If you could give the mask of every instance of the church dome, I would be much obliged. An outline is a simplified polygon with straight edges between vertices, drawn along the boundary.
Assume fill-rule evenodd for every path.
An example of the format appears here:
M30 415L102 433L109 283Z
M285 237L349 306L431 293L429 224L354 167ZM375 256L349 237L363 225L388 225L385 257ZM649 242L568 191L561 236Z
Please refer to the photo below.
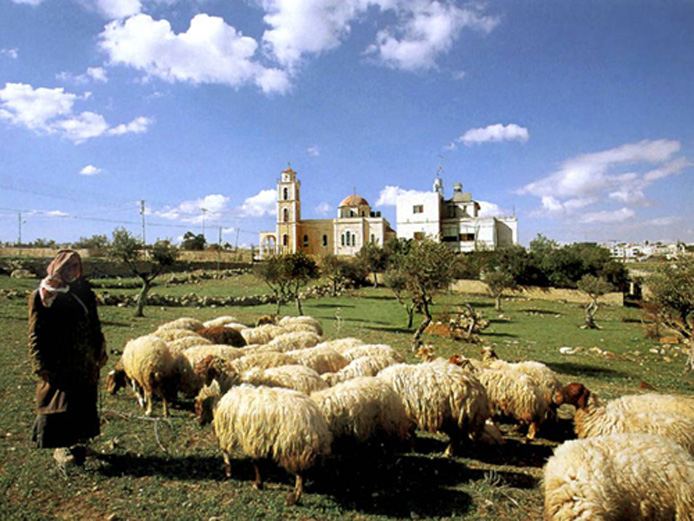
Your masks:
M368 202L362 197L356 194L345 197L339 205L338 208L343 207L351 207L370 206Z

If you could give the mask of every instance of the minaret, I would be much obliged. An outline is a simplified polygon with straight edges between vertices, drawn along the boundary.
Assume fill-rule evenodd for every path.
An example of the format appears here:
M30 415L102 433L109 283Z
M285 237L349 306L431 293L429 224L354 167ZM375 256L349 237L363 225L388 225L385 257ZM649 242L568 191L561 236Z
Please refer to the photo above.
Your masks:
M289 167L281 173L277 188L278 197L277 204L277 229L278 251L285 253L293 253L298 251L299 237L299 223L301 219L300 196L300 182L296 177L296 172Z

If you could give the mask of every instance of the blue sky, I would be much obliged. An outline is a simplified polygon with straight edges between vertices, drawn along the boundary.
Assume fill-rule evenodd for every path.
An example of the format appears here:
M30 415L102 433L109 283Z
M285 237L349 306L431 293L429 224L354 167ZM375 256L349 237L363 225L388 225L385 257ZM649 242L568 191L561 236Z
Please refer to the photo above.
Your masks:
M533 1L371 0L0 0L0 241L17 241L21 211L23 241L43 237L67 242L122 226L141 234L140 200L146 201L147 240L181 237L186 231L205 232L209 242L216 242L221 228L224 241L241 245L258 244L257 231L274 229L274 190L277 176L290 162L302 181L303 218L333 217L340 199L356 190L395 225L395 195L402 190L429 191L440 166L447 194L459 180L489 215L518 215L520 242L527 245L539 232L559 241L676 240L694 242L694 205L690 204L694 163L694 2L687 0Z

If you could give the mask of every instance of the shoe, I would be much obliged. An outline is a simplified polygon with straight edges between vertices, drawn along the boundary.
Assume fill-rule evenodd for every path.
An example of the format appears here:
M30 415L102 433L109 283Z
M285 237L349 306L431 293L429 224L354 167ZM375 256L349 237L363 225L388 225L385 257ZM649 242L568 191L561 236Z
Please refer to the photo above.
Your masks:
M55 449L53 457L59 466L64 467L71 465L75 463L75 456L71 452L69 448L65 447L61 447Z

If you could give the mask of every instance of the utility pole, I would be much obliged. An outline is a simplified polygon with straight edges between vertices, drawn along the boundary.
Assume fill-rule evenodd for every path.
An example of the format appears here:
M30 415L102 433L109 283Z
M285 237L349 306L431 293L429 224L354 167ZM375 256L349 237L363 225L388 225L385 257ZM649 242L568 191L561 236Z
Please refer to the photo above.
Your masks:
M140 214L142 217L142 239L143 245L146 249L146 234L145 213L145 200L141 200L140 203Z
M22 218L21 211L19 211L18 214L18 246L21 246L22 242Z
M236 230L235 248L235 251L238 251L238 239L240 230L241 229L237 227Z
M207 211L209 211L205 208L201 208L202 216L202 232L203 238L205 235L205 217Z
M217 270L219 273L220 269L221 261L222 239L222 228L220 225L218 228L219 235L218 236L218 247L217 266Z

